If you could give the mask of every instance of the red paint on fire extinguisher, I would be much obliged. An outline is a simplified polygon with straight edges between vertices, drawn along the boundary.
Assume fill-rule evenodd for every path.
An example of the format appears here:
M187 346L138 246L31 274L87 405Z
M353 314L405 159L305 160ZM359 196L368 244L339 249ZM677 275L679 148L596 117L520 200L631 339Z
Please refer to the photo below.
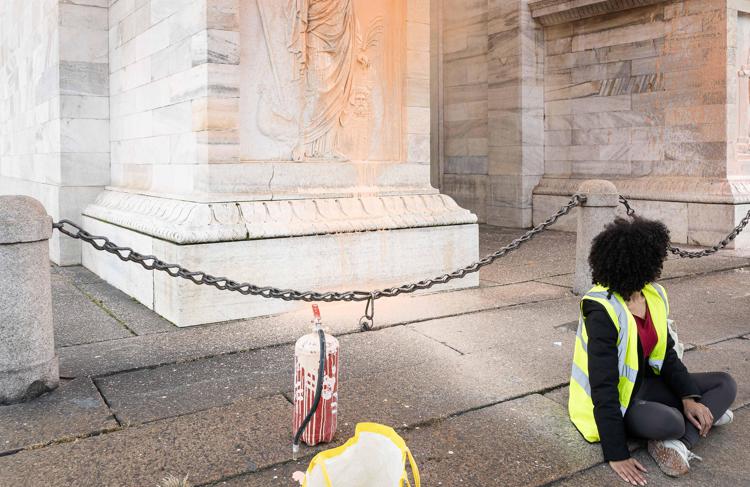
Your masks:
M293 446L293 454L297 455L300 440L310 446L332 441L337 427L339 352L339 344L336 338L323 332L319 309L317 305L313 304L314 322L314 332L300 337L295 346L294 408L293 423L293 430L296 434ZM323 372L323 379L319 381L319 373L322 366ZM325 360L321 363L321 351ZM315 404L316 396L319 396L317 405Z

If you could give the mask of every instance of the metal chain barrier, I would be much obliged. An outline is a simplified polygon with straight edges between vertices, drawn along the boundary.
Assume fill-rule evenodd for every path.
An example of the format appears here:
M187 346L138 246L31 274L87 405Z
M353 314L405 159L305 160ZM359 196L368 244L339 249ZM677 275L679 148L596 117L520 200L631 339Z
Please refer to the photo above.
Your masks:
M750 221L750 209L740 222L725 238L715 245L707 249L696 251L689 251L678 248L669 244L668 249L670 253L677 255L682 258L699 258L714 254L725 247L739 235ZM625 207L628 216L634 215L635 211L630 205L628 200L624 196L619 195L620 202Z
M249 283L242 283L223 277L216 277L202 271L190 271L177 264L167 263L152 255L143 255L128 247L119 246L106 237L92 235L76 224L68 220L63 220L53 223L53 228L70 237L88 243L98 250L113 254L121 260L137 263L147 270L155 270L165 272L171 276L189 280L198 285L209 285L217 289L238 292L244 295L252 295L289 301L298 300L310 302L317 301L327 302L342 301L367 301L365 314L360 320L360 326L365 330L372 329L374 322L374 300L383 297L391 297L430 288L436 284L444 284L454 279L459 279L476 272L530 240L553 224L561 217L569 213L571 209L584 203L586 199L585 195L574 194L570 201L549 218L499 250L471 264L441 276L391 288L368 291L355 290L342 292L318 292L257 286Z

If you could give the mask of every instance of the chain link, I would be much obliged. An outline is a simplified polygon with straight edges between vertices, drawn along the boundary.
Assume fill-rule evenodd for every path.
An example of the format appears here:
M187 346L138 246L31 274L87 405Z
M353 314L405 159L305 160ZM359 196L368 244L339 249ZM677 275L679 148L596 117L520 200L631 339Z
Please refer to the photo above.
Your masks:
M367 301L365 314L360 320L360 326L365 330L372 329L374 322L374 300L383 297L391 297L430 288L437 284L444 284L454 279L459 279L476 272L515 249L549 227L573 208L582 204L586 199L585 195L574 194L568 203L562 207L553 215L504 247L467 266L434 278L390 288L368 291L355 290L340 292L318 292L258 286L248 283L240 283L225 277L215 277L203 271L190 271L177 264L167 263L152 255L143 255L128 247L119 246L106 237L93 235L69 220L61 220L53 224L53 228L70 237L88 243L98 250L113 254L121 260L137 263L147 270L155 270L165 272L171 276L189 280L198 285L209 285L217 289L238 292L244 295L252 295L289 301L326 302L345 301Z
M750 209L737 226L733 228L731 232L722 240L718 243L710 248L697 251L689 251L681 249L670 244L667 247L668 251L682 258L698 258L711 255L724 248L739 235L750 221ZM620 195L620 201L625 207L628 215L631 216L636 212L631 207L628 200L624 196Z

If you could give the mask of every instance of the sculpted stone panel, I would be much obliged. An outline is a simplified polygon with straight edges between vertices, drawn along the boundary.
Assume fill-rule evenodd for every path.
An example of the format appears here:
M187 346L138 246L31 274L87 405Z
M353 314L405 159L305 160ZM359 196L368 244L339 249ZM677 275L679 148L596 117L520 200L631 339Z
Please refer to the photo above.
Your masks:
M246 160L343 161L394 161L402 159L402 85L405 15L402 2L391 0L375 2L364 0L249 0L241 4L241 157Z

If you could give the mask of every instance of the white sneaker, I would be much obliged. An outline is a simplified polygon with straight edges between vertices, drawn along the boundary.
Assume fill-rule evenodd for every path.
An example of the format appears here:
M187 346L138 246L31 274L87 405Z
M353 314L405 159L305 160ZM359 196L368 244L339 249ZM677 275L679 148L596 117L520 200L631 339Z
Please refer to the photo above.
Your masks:
M721 426L729 424L733 422L733 420L734 416L732 411L731 410L727 410L722 416L713 423L713 426Z
M691 459L702 460L700 457L691 452L683 442L679 440L664 440L662 441L652 440L648 442L648 451L657 464L664 473L669 476L676 477L686 474L690 467L689 463Z

